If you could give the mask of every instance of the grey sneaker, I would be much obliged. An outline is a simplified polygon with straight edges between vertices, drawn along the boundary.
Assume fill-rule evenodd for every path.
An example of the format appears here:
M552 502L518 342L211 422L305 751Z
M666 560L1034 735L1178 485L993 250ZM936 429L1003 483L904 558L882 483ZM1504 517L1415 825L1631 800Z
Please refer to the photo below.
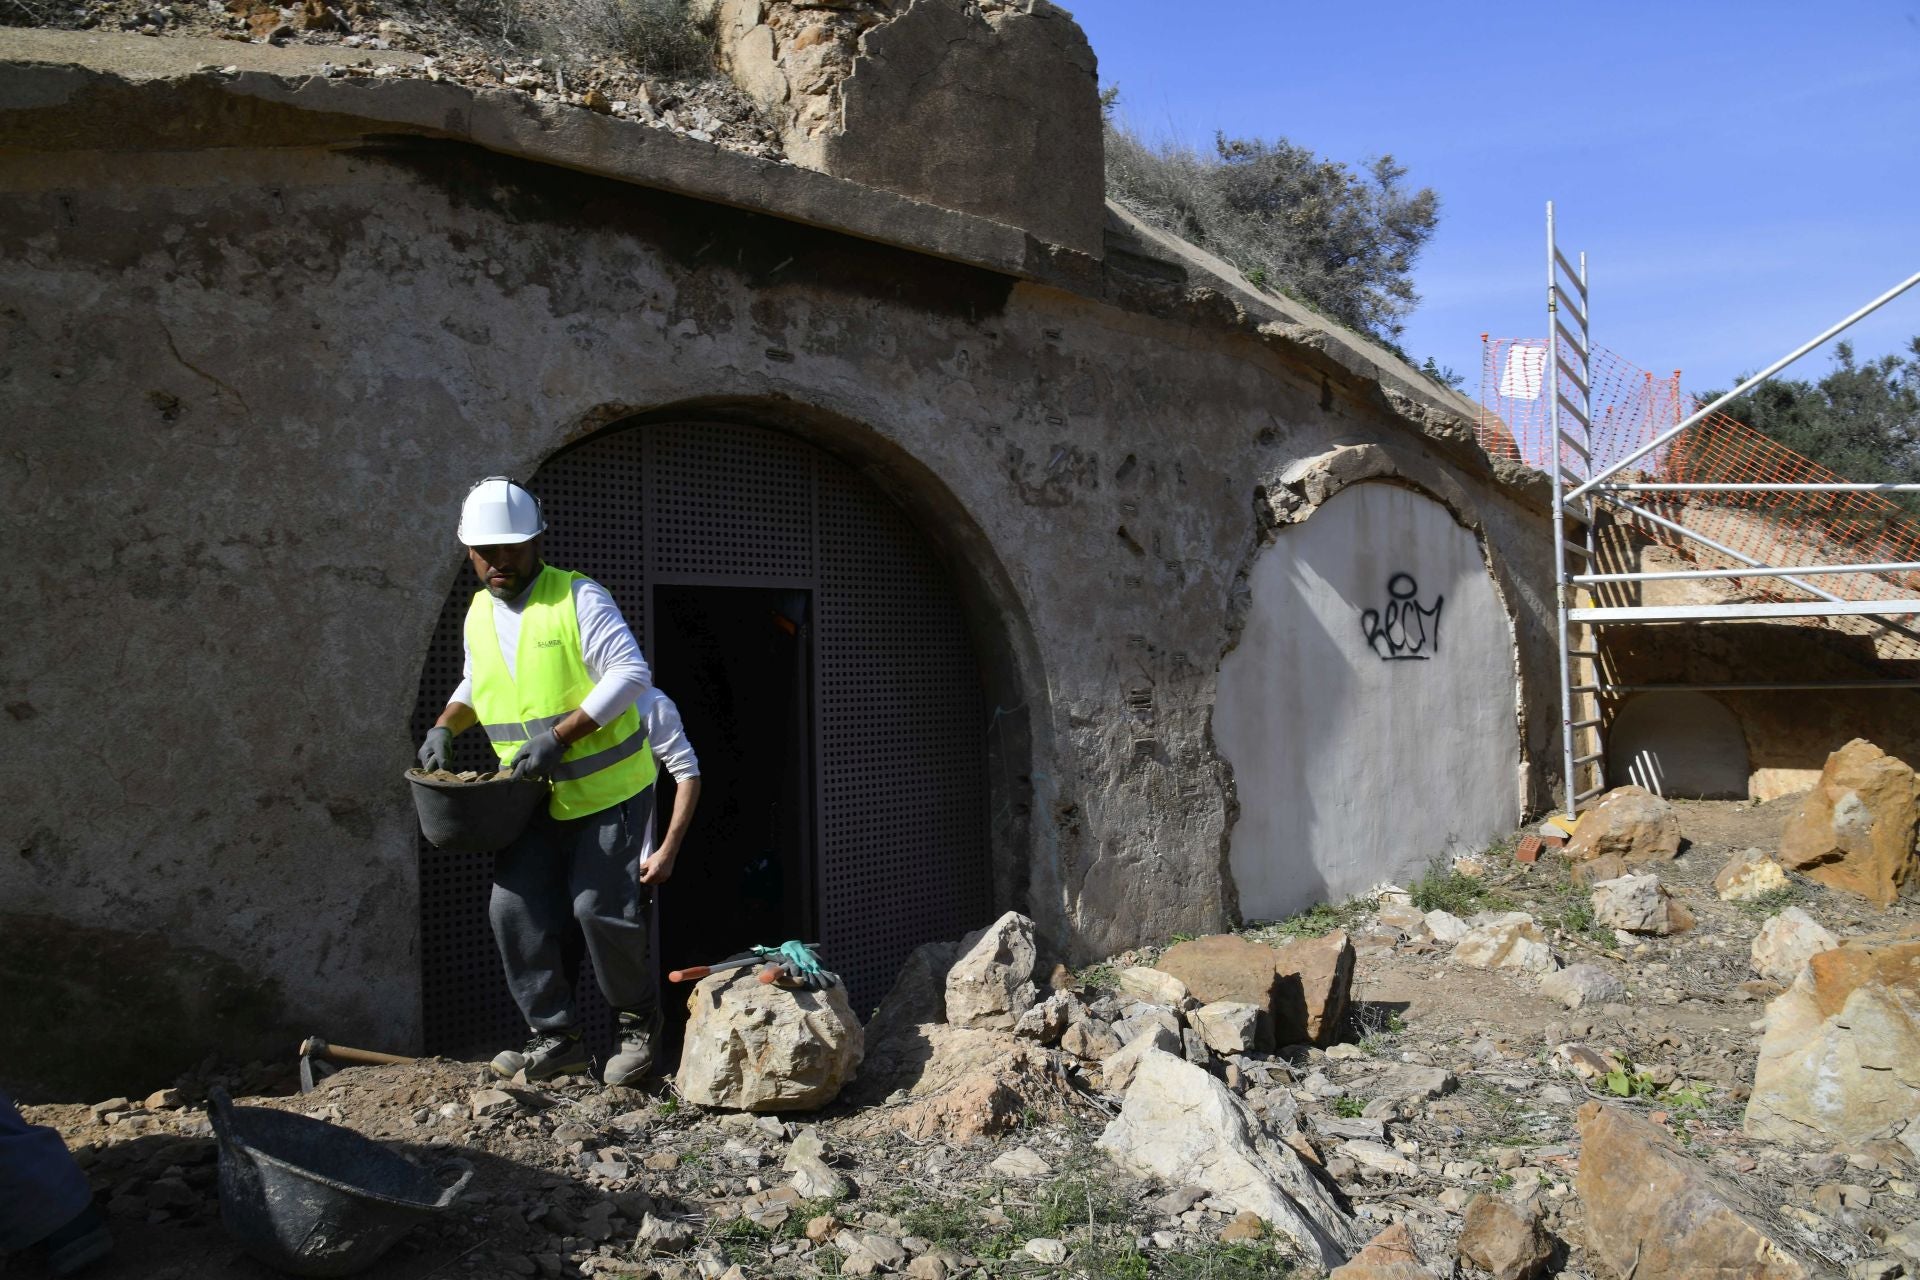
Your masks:
M606 1064L603 1074L604 1083L611 1086L639 1086L654 1066L656 1040L660 1030L660 1017L658 1013L648 1014L622 1010L618 1015L620 1044L619 1050Z
M522 1050L505 1050L494 1057L489 1064L491 1072L502 1079L511 1079L524 1070L527 1080L545 1080L564 1075L583 1074L590 1070L590 1056L579 1032L536 1032Z

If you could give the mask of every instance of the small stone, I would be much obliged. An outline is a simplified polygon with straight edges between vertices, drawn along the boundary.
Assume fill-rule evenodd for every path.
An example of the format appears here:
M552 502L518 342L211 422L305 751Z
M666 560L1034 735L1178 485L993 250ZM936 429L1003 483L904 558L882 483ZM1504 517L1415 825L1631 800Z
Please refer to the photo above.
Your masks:
M1206 1189L1195 1187L1182 1187L1167 1193L1151 1202L1149 1206L1157 1216L1169 1218L1177 1217L1190 1209L1207 1195Z
M513 1113L519 1109L519 1105L513 1096L497 1088L489 1088L476 1091L470 1095L469 1106L472 1117L477 1120Z
M1150 1004L1160 1005L1172 1009L1184 1009L1194 1001L1185 983L1173 975L1156 968L1142 967L1131 967L1117 971L1114 979L1115 989L1120 993Z
M836 1216L830 1213L811 1218L806 1224L804 1234L809 1241L816 1245L824 1244L833 1237L840 1229L841 1224Z
M117 1097L92 1105L90 1110L96 1119L103 1121L109 1113L128 1111L131 1107L131 1102L126 1097Z
M1766 920L1751 946L1751 960L1754 970L1766 978L1786 984L1792 983L1812 956L1839 946L1839 939L1815 921L1801 908L1791 907Z
M1058 1265L1064 1263L1068 1255L1067 1247L1061 1240L1051 1238L1040 1237L1028 1240L1022 1250L1024 1256L1046 1265Z
M683 1252L693 1244L693 1234L685 1224L659 1218L650 1212L645 1214L635 1241L636 1247L643 1253L673 1254Z
M1121 1046L1112 1033L1096 1020L1088 1019L1069 1026L1059 1041L1061 1049L1077 1058L1090 1061L1100 1061L1116 1053Z
M1503 914L1475 927L1457 943L1450 957L1454 962L1482 969L1497 968L1544 974L1558 967L1558 963L1533 917L1523 911Z
M1580 963L1542 977L1540 985L1542 994L1561 1003L1568 1009L1577 1009L1587 1004L1605 1004L1623 999L1627 991L1625 983L1610 970L1592 963Z
M1224 1055L1264 1051L1270 1047L1271 1031L1263 1036L1263 1009L1256 1005L1229 1001L1219 1001L1202 1006L1189 1012L1189 1021L1211 1051Z
M1544 1228L1538 1206L1521 1207L1498 1197L1482 1194L1469 1204L1458 1246L1461 1258L1492 1274L1493 1280L1530 1280L1544 1271L1553 1258L1553 1241Z
M1593 885L1591 904L1596 922L1602 926L1639 934L1666 935L1692 928L1693 918L1683 905L1675 901L1656 876L1648 874L1629 875Z
M1248 1211L1240 1211L1222 1229L1218 1238L1224 1243L1248 1242L1262 1239L1266 1234L1265 1225L1258 1215Z
M989 1169L1008 1178L1027 1179L1045 1177L1052 1173L1052 1168L1047 1162L1030 1148L1022 1146L1007 1152L990 1163Z
M1413 1161L1381 1143L1365 1140L1349 1140L1342 1143L1339 1149L1341 1153L1361 1165L1395 1176L1416 1176L1420 1171Z
M1750 899L1788 887L1789 882L1781 865L1758 849L1750 848L1727 863L1716 875L1714 883L1717 894L1723 900L1733 901Z
M1448 944L1456 943L1471 931L1471 926L1453 914L1441 909L1425 913L1424 924L1427 930L1436 941Z
M184 1094L177 1088L169 1087L154 1092L146 1098L143 1105L146 1110L153 1111L177 1108L185 1104Z

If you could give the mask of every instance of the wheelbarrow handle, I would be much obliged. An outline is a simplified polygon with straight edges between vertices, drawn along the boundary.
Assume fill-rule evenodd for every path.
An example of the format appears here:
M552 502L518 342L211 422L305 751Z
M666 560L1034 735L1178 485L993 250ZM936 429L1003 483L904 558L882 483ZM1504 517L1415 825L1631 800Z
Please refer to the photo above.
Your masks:
M436 1208L444 1208L453 1203L475 1175L475 1169L469 1161L459 1157L451 1157L436 1164L430 1171L437 1182L450 1172L457 1172L459 1176L451 1183L443 1186Z
M224 1147L237 1151L245 1146L244 1141L238 1135L234 1122L234 1105L228 1091L222 1086L216 1084L209 1087L206 1092L206 1105L211 1126L218 1142Z

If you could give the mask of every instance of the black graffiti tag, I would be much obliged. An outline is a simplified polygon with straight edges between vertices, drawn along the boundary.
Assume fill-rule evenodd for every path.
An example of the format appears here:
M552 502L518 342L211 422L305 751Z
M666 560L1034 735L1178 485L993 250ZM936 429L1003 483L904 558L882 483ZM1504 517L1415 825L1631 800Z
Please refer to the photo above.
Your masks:
M1444 596L1438 596L1431 607L1422 606L1416 598L1418 590L1417 581L1409 574L1401 572L1390 576L1387 586L1389 601L1384 610L1364 609L1361 615L1361 627L1367 642L1382 660L1425 660L1438 651L1440 615L1444 604Z

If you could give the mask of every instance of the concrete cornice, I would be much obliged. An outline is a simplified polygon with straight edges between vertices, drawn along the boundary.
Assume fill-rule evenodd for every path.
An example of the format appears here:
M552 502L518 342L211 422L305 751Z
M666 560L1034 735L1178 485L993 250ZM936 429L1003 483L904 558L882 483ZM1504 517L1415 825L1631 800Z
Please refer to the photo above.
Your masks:
M0 152L178 149L190 147L317 145L399 133L464 141L496 152L807 224L1018 277L1061 283L1063 259L1081 257L1040 242L1021 230L795 166L731 151L666 130L503 89L477 88L398 75L322 75L322 54L359 56L358 50L257 46L204 38L163 38L15 29L0 31ZM1092 261L1083 258L1069 276L1089 271ZM236 99L266 110L232 110Z

